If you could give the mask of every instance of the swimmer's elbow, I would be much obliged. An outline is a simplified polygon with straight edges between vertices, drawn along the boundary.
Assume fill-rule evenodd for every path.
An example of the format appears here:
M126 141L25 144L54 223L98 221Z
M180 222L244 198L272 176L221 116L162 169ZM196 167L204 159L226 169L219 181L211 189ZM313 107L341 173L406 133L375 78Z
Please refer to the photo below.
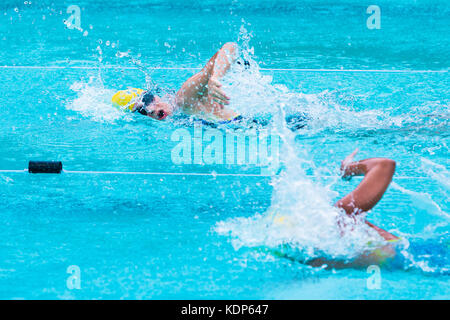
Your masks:
M384 165L393 170L394 172L396 167L396 162L394 160L390 159L386 159L388 158L384 159Z
M225 43L222 47L222 48L226 48L235 50L237 47L238 46L236 42L229 42Z
M391 159L383 158L384 159L380 159L380 161L379 165L381 166L392 175L395 173L396 166L396 162L395 161Z
M228 55L230 54L234 56L236 52L238 47L237 43L233 42L227 42L222 46L221 50L224 50L227 54Z

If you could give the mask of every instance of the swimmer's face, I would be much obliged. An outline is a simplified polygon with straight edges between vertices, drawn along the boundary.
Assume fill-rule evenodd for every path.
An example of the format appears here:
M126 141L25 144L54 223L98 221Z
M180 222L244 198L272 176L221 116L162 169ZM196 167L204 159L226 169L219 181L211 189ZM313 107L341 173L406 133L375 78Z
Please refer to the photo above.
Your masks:
M155 99L153 103L146 107L148 113L147 115L153 119L162 120L171 115L172 115L173 111L173 110L172 106L167 103L162 101L159 97L155 96Z
M167 117L173 114L173 107L169 104L161 100L158 96L154 96L154 98L153 102L148 105L144 106L142 102L137 102L135 107L134 108L138 110L143 107L144 111L139 111L139 112L157 120L163 120Z

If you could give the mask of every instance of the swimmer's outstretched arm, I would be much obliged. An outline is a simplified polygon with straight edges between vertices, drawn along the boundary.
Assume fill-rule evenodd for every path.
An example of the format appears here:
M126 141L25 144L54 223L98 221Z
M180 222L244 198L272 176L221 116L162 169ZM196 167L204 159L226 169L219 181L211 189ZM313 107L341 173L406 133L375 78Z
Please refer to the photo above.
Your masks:
M387 189L391 181L395 171L395 161L384 158L374 158L353 162L352 160L357 151L356 149L353 153L342 162L341 170L343 171L343 178L358 175L364 175L362 182L351 192L341 199L336 202L335 207L343 208L348 215L356 215L369 210L377 204ZM387 240L397 239L397 237L380 228L368 222L365 222L370 226L376 230L381 236Z
M229 97L224 93L218 80L221 77L227 72L236 58L236 52L237 44L229 42L223 45L221 49L217 52L214 55L202 69L201 71L188 79L181 87L177 94L178 104L194 106L202 97L209 96L220 106L229 104Z

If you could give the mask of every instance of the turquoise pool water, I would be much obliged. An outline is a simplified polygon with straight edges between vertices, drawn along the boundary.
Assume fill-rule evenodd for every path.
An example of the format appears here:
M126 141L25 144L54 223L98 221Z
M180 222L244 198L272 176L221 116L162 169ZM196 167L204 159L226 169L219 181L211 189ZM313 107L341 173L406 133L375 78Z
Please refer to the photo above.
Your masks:
M2 1L0 19L0 130L0 170L20 170L26 168L28 160L62 160L66 170L92 173L64 173L60 175L31 175L24 172L0 172L0 298L5 299L215 299L448 299L450 294L449 189L450 5L445 1L377 1L381 9L381 30L369 30L366 24L368 3L320 1L237 1L130 1L98 2ZM119 112L110 106L109 99L118 88L145 86L146 75L135 67L139 61L153 80L168 89L176 89L225 42L238 41L242 52L251 62L250 70L235 69L223 82L232 98L231 106L249 119L259 119L259 124L246 123L215 128L223 134L253 135L268 131L281 137L278 176L259 175L261 167L251 164L178 164L173 161L174 131L184 129L195 139L195 130L209 131L211 127L181 116L163 123ZM384 156L398 161L393 183L377 207L368 214L369 221L406 239L395 262L381 267L381 287L373 290L368 283L372 275L365 269L325 270L306 266L299 260L311 258L310 246L323 245L322 251L351 256L352 252L327 233L326 225L333 201L353 189L360 180L345 182L337 178L339 162L357 146L361 150L357 158ZM71 15L65 11L71 4L79 5L82 31L67 28L62 21ZM274 209L301 223L292 228L265 222ZM69 266L78 266L81 275L80 290L67 285ZM272 254L270 250L287 250L290 260ZM300 126L285 123L284 119L300 118ZM144 176L138 172L162 173Z

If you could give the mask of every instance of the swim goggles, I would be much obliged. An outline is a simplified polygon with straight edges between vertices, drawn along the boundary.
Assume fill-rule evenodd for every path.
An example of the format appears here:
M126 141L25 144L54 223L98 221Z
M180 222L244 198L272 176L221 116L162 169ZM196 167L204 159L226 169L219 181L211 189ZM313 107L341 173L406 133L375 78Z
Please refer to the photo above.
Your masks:
M149 90L143 94L141 99L142 105L138 106L136 109L136 111L143 115L148 116L155 119L161 120L165 118L166 114L164 110L159 110L155 115L155 111L149 111L148 112L147 107L154 102L155 98L155 96L152 91Z
M143 115L147 116L148 114L148 110L147 112L146 107L153 103L155 99L155 95L150 91L148 91L144 93L141 100L142 101L142 105L137 108L136 111Z

